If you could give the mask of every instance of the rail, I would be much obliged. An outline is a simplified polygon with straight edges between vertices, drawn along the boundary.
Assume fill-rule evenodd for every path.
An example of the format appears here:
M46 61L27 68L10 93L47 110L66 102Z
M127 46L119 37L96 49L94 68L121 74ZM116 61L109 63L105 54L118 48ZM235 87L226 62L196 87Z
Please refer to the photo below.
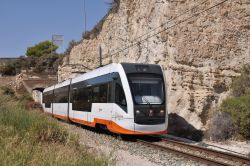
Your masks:
M149 142L144 140L140 140L140 139L137 141L147 146L155 147L162 150L181 155L182 156L205 163L209 165L225 166L244 165L250 165L250 158L233 154L216 150L211 149L196 145L189 144L172 140L162 138L161 141L157 142Z

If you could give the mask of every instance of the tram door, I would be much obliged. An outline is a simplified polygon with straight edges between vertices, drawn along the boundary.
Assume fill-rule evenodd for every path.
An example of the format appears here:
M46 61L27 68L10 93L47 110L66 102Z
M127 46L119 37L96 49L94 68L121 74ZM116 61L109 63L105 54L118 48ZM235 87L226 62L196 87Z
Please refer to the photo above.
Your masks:
M73 116L75 120L79 120L84 122L82 123L84 123L88 121L88 115L91 110L91 102L92 92L91 87L75 87L77 88L73 88L72 103Z
M92 87L92 106L90 105L91 109L90 107L91 112L89 112L88 116L88 120L91 122L95 121L94 120L94 118L105 120L111 120L112 103L110 101L111 92L110 87L111 89L111 84L109 83L104 83ZM89 100L91 101L91 97Z

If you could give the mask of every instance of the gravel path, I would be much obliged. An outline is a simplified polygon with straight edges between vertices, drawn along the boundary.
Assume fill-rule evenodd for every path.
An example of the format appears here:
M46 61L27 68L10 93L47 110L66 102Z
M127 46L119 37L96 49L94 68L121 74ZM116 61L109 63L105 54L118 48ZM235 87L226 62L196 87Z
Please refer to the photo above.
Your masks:
M202 165L195 161L189 160L180 156L174 154L168 153L155 149L151 148L132 141L124 141L116 135L112 135L104 133L99 133L91 129L85 128L80 127L62 122L71 132L77 133L80 137L80 143L89 148L90 152L95 154L98 156L104 155L110 159L110 163L114 163L118 166L126 166L130 165L135 166L154 166L158 165L171 166L185 166Z

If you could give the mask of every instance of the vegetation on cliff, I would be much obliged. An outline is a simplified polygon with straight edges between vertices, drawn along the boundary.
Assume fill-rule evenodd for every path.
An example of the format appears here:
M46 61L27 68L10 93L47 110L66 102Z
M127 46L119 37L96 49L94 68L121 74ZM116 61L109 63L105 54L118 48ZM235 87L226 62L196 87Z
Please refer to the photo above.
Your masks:
M28 64L27 63L25 59L25 58L20 57L18 60L10 62L8 62L5 64L1 64L0 67L0 72L2 75L6 75L10 76L15 75L21 72L21 69L26 68Z
M0 92L1 97L0 100L0 147L1 145L0 154L0 165L107 165L107 159L97 159L86 151L86 148L79 144L78 136L72 134L55 120L45 115L40 111L31 109L28 111L26 107L28 102L30 102L30 97L24 96L18 97L14 96L14 92L7 88L3 88Z
M212 139L217 140L224 140L230 138L234 136L240 136L240 138L249 139L250 139L250 66L245 66L241 72L240 76L234 79L231 87L232 95L222 102L221 106L218 108L218 112L216 112L212 119L211 125L210 127L210 131L209 131Z

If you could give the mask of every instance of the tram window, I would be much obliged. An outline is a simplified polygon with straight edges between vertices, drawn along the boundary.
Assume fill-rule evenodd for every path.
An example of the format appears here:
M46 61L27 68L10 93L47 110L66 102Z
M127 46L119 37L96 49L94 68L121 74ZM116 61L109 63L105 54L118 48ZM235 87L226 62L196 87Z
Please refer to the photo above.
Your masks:
M92 103L106 103L110 101L111 101L111 83L106 83L108 84L95 85L97 86L89 87L77 87L73 85L73 89L71 93L71 95L72 109L75 110L87 111L88 109L90 112Z
M55 100L54 98L55 101L53 102L58 103L68 103L68 86L66 86L55 90Z
M53 100L53 96L55 95L52 94L44 93L43 96L43 103L45 104L45 108L51 108L51 104Z
M126 100L123 88L118 84L116 84L115 93L115 101L116 103L121 105L126 106Z
M108 101L107 96L108 98L107 94L108 90L108 84L102 84L104 85L100 85L100 98L99 102L102 103L107 103Z
M111 102L111 97L112 91L111 86L112 88L112 83L108 83L107 86L108 91L107 89L107 91L108 95L106 96L108 96L107 101L107 102Z
M59 92L61 93L56 93L55 96L55 103L68 103L68 99L67 92Z
M75 89L73 93L73 97L72 108L73 110L86 111L91 111L91 104L92 96L92 92L91 88L82 88L78 89Z
M45 108L51 108L51 103L45 103Z
M107 96L108 98L108 84L104 84L97 86L93 87L93 103L107 103L108 101Z
M100 100L100 87L98 86L94 87L93 88L93 103L98 103Z

